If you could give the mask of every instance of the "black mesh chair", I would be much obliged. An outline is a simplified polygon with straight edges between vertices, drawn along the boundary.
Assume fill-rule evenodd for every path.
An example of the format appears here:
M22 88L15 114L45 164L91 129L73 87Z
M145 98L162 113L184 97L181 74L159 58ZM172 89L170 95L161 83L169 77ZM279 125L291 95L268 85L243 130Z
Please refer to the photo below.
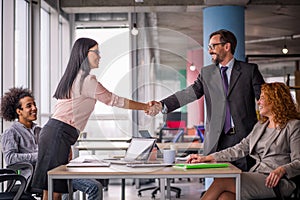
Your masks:
M0 181L1 183L5 183L6 181L7 185L6 190L5 190L2 192L0 192L0 200L36 200L32 195L25 192L25 189L27 185L27 181L25 177L16 173L14 170L10 169L0 169Z
M12 164L7 166L7 168L15 171L15 173L20 174L24 176L26 180L25 193L31 195L33 195L37 197L42 197L43 193L43 190L31 187L33 172L34 174L34 167L31 163L27 162L17 162L19 163ZM13 189L12 187L12 191L14 191L18 190L18 185L15 185Z

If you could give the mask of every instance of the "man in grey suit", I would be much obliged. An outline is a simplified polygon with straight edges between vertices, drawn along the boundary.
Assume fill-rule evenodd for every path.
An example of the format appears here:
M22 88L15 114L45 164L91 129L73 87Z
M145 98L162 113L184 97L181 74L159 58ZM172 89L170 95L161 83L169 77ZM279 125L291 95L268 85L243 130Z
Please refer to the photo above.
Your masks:
M148 103L153 107L147 114L154 116L159 112L168 113L193 101L199 99L204 95L206 103L207 111L205 129L204 150L204 154L207 155L234 145L238 143L249 134L257 120L257 116L255 106L255 98L259 99L261 86L264 82L263 78L256 64L251 64L240 61L234 59L234 55L237 42L235 35L230 31L222 29L215 32L211 33L208 48L214 64L202 68L201 72L193 84L185 89L174 94L158 102L154 101ZM236 166L245 171L249 170L252 164L251 160L247 160L243 158L234 163Z

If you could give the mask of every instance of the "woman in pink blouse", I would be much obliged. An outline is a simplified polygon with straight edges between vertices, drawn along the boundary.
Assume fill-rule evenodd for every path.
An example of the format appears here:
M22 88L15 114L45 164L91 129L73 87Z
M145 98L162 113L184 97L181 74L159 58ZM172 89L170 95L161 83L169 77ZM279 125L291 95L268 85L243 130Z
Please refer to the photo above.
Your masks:
M110 106L115 106L121 108L137 110L149 110L149 105L120 97L107 90L100 82L98 82L95 76L90 74L90 70L98 67L101 56L98 45L96 41L88 38L80 38L74 43L66 70L58 85L54 95L57 100L54 113L52 117L47 123L41 131L39 141L38 160L33 180L34 187L44 189L43 200L47 199L48 196L47 171L61 165L67 164L71 146L76 142L80 132L84 130L89 117L94 109L95 104L97 100ZM67 182L63 180L54 181L54 199L61 199L61 193L67 193Z

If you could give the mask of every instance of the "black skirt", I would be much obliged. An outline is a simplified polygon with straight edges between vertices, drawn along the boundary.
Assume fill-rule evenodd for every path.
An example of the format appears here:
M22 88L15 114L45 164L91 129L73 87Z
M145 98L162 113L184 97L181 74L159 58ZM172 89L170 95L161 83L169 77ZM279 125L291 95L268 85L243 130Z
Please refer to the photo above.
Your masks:
M44 190L48 190L48 177L47 172L61 165L64 165L68 163L68 160L71 146L75 143L79 135L79 131L77 129L70 125L55 119L50 119L47 123L42 129L40 133L38 147L38 159L35 170L32 183L32 187L39 188ZM68 192L67 181L65 180L54 180L54 187L53 191L59 193L64 193Z

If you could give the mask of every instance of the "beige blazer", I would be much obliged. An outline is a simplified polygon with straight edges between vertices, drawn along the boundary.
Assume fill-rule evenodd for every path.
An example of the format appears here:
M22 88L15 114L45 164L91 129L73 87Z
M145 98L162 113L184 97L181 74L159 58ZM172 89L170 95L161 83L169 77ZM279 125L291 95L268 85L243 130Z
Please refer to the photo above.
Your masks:
M291 178L295 176L300 175L300 120L290 120L284 128L276 130L273 137L269 140L263 144L258 144L260 140L260 137L264 134L265 130L269 123L269 121L263 124L259 122L255 125L251 133L238 144L232 147L226 149L222 151L211 154L217 161L233 161L243 157L249 154L253 158L256 160L256 164L249 170L253 172L265 173L269 173L273 170L280 166L284 167L286 174L287 178ZM257 144L261 146L265 146L265 150L263 155L259 156L255 151L255 147Z

